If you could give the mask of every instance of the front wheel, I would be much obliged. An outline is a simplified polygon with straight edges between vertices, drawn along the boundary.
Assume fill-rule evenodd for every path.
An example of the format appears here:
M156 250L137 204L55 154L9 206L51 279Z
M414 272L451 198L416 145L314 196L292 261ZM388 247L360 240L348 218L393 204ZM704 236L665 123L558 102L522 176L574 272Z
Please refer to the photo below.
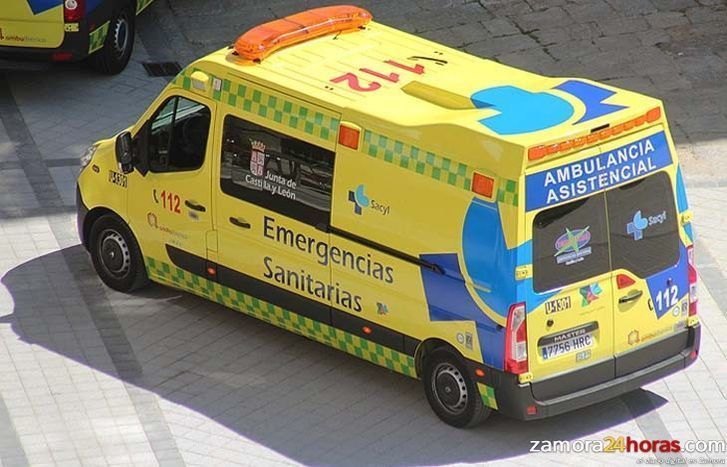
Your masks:
M127 8L114 15L109 23L109 27L103 48L93 54L89 58L89 62L92 68L100 72L111 75L120 73L127 65L129 61L133 50L135 33L135 17L133 8Z
M141 288L149 282L140 249L134 235L126 224L113 214L106 214L95 221L91 228L90 237L90 253L95 270L104 283L111 288L123 292L129 292Z
M425 361L423 379L426 396L433 410L441 420L448 424L459 428L475 426L485 420L491 414L491 409L484 405L476 385L472 380L461 357L455 352L447 348L441 348L434 351Z

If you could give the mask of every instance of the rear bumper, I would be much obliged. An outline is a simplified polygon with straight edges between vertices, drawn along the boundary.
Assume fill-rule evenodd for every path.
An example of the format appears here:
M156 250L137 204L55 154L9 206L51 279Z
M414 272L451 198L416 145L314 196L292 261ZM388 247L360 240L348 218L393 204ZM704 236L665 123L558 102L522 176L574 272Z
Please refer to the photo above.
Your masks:
M604 401L634 390L681 370L693 363L692 352L699 351L701 327L698 325L682 330L674 339L686 341L686 347L672 355L654 362L654 355L664 348L663 343L656 343L641 348L624 357L630 366L638 357L643 356L644 366L637 368L633 366L628 367L629 372L624 374L623 365L619 366L618 357L611 363L612 377L605 381L565 394L558 394L548 398L535 398L533 385L542 383L520 384L515 375L493 370L489 371L484 378L476 378L480 383L491 386L494 390L498 411L513 418L524 420L542 419L578 409ZM568 387L575 381L585 382L594 380L598 381L604 370L600 364L546 380L549 388ZM528 414L527 409L533 406L537 409L535 414Z

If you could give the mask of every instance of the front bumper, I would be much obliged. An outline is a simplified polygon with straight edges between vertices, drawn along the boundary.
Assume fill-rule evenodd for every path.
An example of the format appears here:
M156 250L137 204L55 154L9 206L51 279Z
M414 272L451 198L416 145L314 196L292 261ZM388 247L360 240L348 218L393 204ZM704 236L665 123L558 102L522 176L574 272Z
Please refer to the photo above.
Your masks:
M77 229L80 240L82 245L88 249L87 240L85 237L84 232L85 219L89 211L82 198L79 186L77 183L76 188L76 198L77 220Z
M575 371L536 383L520 384L516 375L492 369L488 369L484 378L475 378L480 384L493 388L498 412L514 418L524 420L542 419L578 409L604 401L634 390L681 370L693 363L699 351L701 327L697 324L684 330L664 341L642 347L622 357L615 357L612 361ZM658 358L659 354L674 348L674 343L681 342L680 349L665 358ZM577 383L584 388L569 392L563 393L563 389ZM610 371L609 378L603 381L604 372ZM601 381L588 387L588 381ZM492 393L482 396L491 400ZM638 364L639 359L643 362L643 366ZM548 393L547 399L541 396Z

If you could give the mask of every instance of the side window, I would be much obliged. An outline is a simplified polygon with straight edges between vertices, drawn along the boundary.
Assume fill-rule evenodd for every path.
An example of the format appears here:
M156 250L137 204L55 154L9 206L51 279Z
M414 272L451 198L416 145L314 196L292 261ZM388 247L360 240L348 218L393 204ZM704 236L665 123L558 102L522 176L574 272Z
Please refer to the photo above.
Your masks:
M602 193L590 197L545 210L536 215L533 225L533 274L535 291L542 292L560 287L610 271L609 249L606 216L605 197Z
M329 224L334 160L334 152L288 136L233 116L229 115L225 118L222 149L221 188L224 193L274 211L314 226Z
M607 192L607 198L612 254L613 269L625 268L643 279L677 263L679 256L679 242L678 225L673 192L668 175L664 171L611 190Z
M149 130L147 151L149 164L149 169L153 172L167 172L196 170L203 165L211 118L210 110L205 106L182 97L172 97L163 104L152 120Z

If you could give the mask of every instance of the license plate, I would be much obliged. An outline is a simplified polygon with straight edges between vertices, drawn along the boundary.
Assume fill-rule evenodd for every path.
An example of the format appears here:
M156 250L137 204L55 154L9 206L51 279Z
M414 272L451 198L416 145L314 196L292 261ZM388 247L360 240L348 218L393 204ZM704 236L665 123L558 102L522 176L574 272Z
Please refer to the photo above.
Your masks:
M566 340L540 347L540 352L543 360L547 360L555 358L559 356L568 354L582 350L591 347L593 344L593 340L592 333L589 332Z

